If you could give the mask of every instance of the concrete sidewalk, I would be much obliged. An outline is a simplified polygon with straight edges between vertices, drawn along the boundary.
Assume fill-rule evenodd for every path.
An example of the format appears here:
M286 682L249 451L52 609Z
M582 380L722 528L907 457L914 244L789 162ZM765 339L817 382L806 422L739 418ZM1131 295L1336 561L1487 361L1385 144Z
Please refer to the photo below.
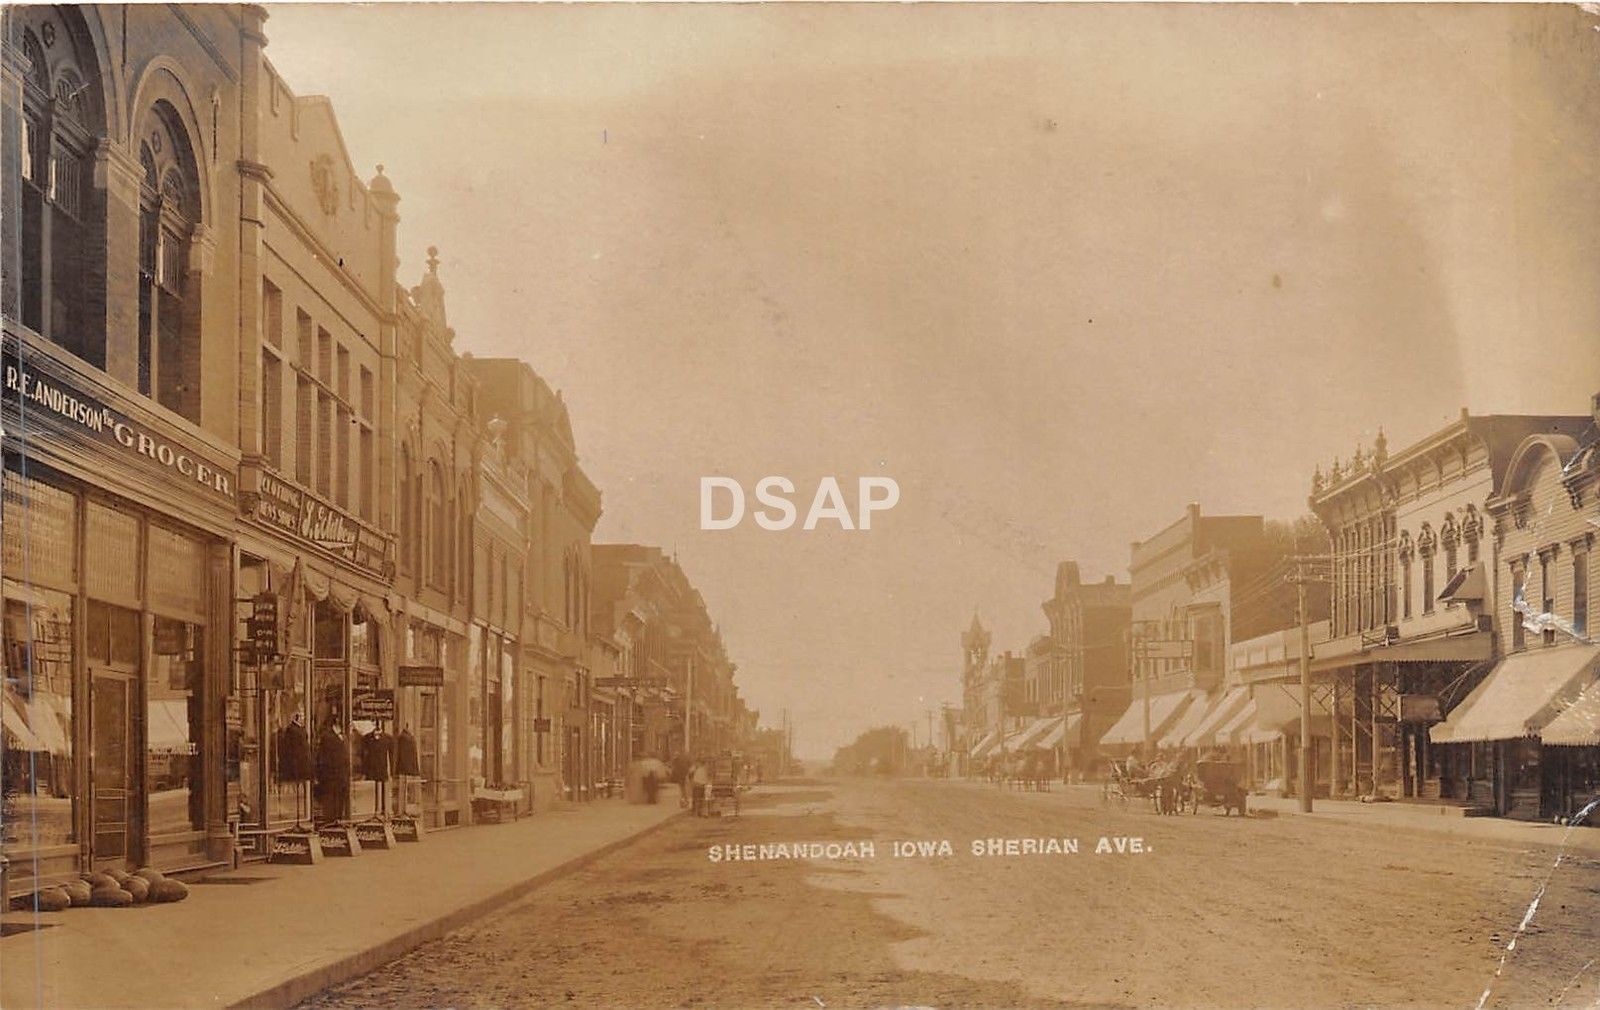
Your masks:
M189 899L177 904L136 906L126 909L76 908L57 913L5 913L6 923L35 920L47 927L0 938L0 1008L75 1008L288 1007L325 987L355 977L523 895L543 883L658 828L680 812L676 804L641 806L600 800L594 804L543 812L508 824L475 826L427 834L421 843L303 866L251 864L215 875L235 883L192 883Z
M1468 817L1452 811L1446 814L1441 806L1397 802L1364 804L1358 801L1315 799L1313 813L1301 814L1297 798L1250 794L1247 806L1252 812L1367 825L1373 827L1416 832L1439 833L1464 838L1521 845L1566 846L1568 851L1600 854L1600 821L1593 826L1571 828L1550 823L1518 821L1491 817ZM1099 805L1102 786L1097 783L1053 783L1046 793L1014 792L1018 795L1041 798L1065 797L1067 802L1080 806ZM977 779L940 780L974 788L999 789L995 784Z
M1558 847L1564 844L1569 850L1600 853L1600 820L1592 816L1586 826L1572 828L1554 823L1521 821L1489 816L1468 816L1440 805L1400 802L1372 803L1344 800L1314 799L1312 813L1301 813L1298 798L1252 795L1248 802L1252 810L1312 818L1334 819L1377 826L1403 827L1442 833L1459 837Z

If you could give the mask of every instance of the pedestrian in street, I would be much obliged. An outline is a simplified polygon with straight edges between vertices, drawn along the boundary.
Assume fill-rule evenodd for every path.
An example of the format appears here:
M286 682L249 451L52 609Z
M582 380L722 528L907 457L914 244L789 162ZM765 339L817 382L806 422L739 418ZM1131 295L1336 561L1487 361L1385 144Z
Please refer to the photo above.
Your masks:
M706 801L710 785L710 768L708 762L702 757L696 761L691 772L691 779L694 816L706 816Z

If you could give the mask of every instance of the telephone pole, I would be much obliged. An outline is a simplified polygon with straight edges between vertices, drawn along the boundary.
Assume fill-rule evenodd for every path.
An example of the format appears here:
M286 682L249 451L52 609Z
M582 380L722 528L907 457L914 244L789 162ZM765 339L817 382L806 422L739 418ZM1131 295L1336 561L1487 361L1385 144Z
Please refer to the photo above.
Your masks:
M1309 616L1307 611L1306 590L1307 574L1304 569L1305 557L1296 555L1294 572L1290 579L1295 583L1297 594L1297 611L1300 629L1299 670L1300 674L1301 706L1299 755L1299 810L1308 814L1313 809L1312 790L1311 693L1309 630Z

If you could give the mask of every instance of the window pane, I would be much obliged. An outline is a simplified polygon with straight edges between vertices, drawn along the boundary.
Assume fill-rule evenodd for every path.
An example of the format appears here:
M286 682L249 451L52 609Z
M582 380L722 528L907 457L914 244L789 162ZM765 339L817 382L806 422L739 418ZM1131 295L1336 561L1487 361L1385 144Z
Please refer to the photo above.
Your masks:
M45 584L66 588L76 584L77 501L71 493L22 476L8 469L4 474L2 507L5 519L0 524L0 538L3 542L0 564L7 576L32 585Z
M180 533L153 524L150 528L150 563L149 594L151 606L171 613L202 614L205 607L205 552L202 544Z
M147 752L148 828L153 835L204 828L201 752L202 717L199 686L202 667L203 631L198 625L156 616L153 630L152 663L147 684L146 738Z
M108 607L110 630L110 662L131 667L139 664L141 647L140 616L138 611L120 607Z
M86 552L95 562L86 570L85 583L89 594L101 599L123 602L136 602L141 598L139 573L140 523L136 516L123 513L103 503L91 501L86 505Z
M3 737L5 804L0 816L0 832L6 852L21 852L38 847L73 843L72 599L64 594L36 587L23 587L8 583L4 605L4 658Z

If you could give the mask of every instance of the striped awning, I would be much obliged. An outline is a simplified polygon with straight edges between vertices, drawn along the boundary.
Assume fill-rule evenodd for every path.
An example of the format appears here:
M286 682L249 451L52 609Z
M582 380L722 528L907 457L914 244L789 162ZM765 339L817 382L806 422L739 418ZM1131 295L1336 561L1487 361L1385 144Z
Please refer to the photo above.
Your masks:
M1067 737L1077 731L1082 719L1081 713L1071 713L1058 720L1050 731L1036 742L1035 747L1042 750L1052 750L1060 746Z
M1182 741L1183 747L1202 748L1211 746L1218 731L1232 718L1250 702L1249 688L1240 686L1231 688L1207 708L1204 716L1198 724Z
M1591 682L1576 699L1541 731L1540 738L1545 745L1570 746L1600 746L1600 679Z
M1578 700L1579 696L1595 681L1600 665L1600 646L1572 644L1560 646L1532 648L1506 656L1449 715L1445 721L1430 728L1430 740L1434 743L1470 743L1536 737Z
M1176 719L1192 704L1205 696L1203 692L1195 690L1181 690L1152 696L1149 700L1149 729L1151 742L1158 741ZM1145 738L1145 700L1136 692L1132 703L1100 739L1100 746L1127 746L1143 744Z
M978 744L974 746L970 753L970 757L975 759L983 757L999 742L1000 732L996 729L983 737Z

